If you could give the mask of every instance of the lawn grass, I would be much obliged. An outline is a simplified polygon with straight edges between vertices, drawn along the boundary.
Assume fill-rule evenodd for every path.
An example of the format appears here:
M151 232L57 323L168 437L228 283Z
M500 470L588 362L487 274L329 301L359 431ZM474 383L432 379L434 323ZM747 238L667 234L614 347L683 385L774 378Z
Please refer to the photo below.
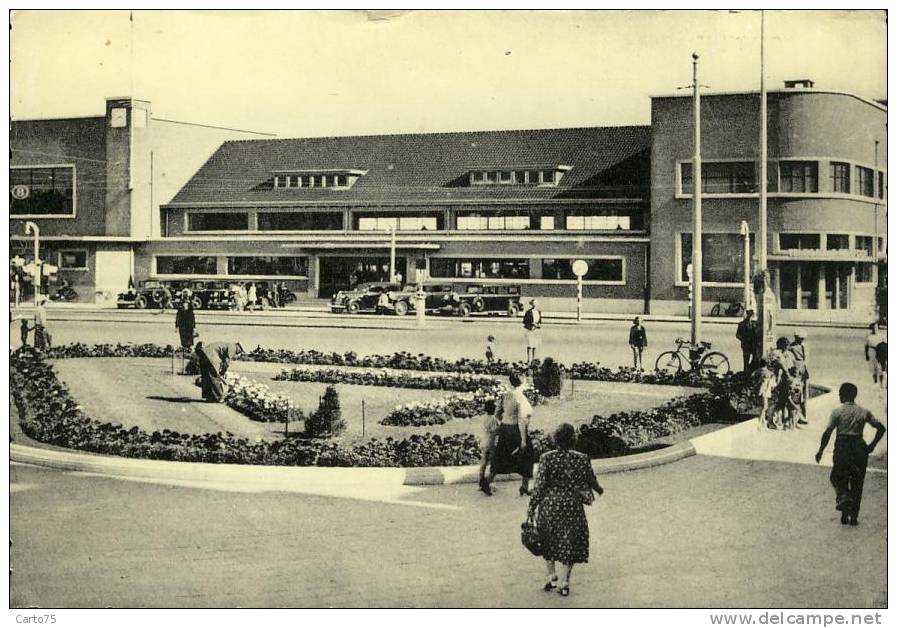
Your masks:
M172 375L170 361L163 359L90 358L58 360L53 365L89 417L119 423L126 427L139 426L148 431L167 429L191 433L227 431L248 438L278 439L283 437L284 425L255 422L222 404L202 403L199 389L192 384L195 377ZM444 391L336 384L347 432L338 439L345 443L359 442L372 437L401 439L412 434L430 432L435 434L480 433L483 417L453 420L441 425L414 427L383 426L378 423L396 405L417 401L442 398L453 393ZM572 387L568 381L561 396L536 407L531 427L549 432L564 421L577 425L588 421L596 414L609 414L655 407L675 397L700 393L700 389L653 385L576 381ZM272 391L288 396L308 415L315 409L327 386L322 383L275 381L271 378L282 370L285 365L251 362L237 362L231 367L233 372L269 386ZM300 432L304 427L301 421L288 426L291 433ZM362 428L362 400L365 418Z

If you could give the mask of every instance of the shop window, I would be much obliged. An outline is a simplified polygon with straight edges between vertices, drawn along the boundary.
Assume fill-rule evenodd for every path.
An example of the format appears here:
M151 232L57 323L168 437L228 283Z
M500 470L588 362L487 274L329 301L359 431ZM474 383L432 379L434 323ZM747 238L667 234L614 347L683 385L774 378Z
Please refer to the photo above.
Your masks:
M10 172L10 215L23 217L30 216L42 216L75 217L74 166L55 166L53 167L11 167Z
M780 250L820 250L820 235L809 233L781 233L779 236L779 246Z
M343 230L343 218L341 213L307 212L264 212L258 214L258 230L263 231L286 231Z
M846 163L833 162L830 164L831 168L831 173L832 191L839 193L850 193L850 165Z
M845 234L827 234L826 239L826 250L847 250L850 248L849 235Z
M243 231L248 230L249 226L248 214L241 212L192 212L188 214L188 231Z
M301 256L228 256L227 261L228 274L238 276L248 276L307 277L307 257Z
M59 261L58 265L61 270L86 270L88 254L86 250L70 250L68 251L61 251L59 254Z
M723 194L752 193L757 191L755 165L751 162L703 162L701 166L702 179L701 184L702 192L709 194ZM693 163L681 163L681 193L690 195L693 191Z
M873 241L874 241L872 236L855 236L855 247L857 251L863 251L872 257L873 254Z
M814 193L818 192L818 162L780 162L779 167L781 186L781 191L788 193Z
M585 259L588 265L588 272L583 277L583 281L624 282L623 271L623 258L603 258L601 259ZM572 263L576 260L568 259L542 259L542 279L555 280L575 280L576 277L572 270Z
M736 233L705 233L702 237L702 281L712 283L731 283L744 284L744 255L743 236ZM679 278L680 282L688 282L687 266L692 262L692 233L681 233L680 238L680 251ZM755 249L755 239L752 233L750 239L750 251Z
M529 261L525 259L471 259L449 258L430 258L430 276L440 278L498 279L528 279L530 275L529 266Z
M856 266L856 283L873 283L873 265L870 263L858 263Z
M217 269L216 258L212 256L160 256L156 256L156 273L160 275L213 275L217 274Z
M869 197L874 197L874 193L873 186L874 186L873 173L872 169L860 166L856 166L857 190L858 194Z

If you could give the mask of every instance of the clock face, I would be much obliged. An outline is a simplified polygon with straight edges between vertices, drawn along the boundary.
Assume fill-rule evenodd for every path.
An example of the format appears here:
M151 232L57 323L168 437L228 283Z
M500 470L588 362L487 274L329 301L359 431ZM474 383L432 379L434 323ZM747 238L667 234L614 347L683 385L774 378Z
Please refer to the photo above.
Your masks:
M127 110L124 108L113 108L111 111L111 127L125 127L127 124Z

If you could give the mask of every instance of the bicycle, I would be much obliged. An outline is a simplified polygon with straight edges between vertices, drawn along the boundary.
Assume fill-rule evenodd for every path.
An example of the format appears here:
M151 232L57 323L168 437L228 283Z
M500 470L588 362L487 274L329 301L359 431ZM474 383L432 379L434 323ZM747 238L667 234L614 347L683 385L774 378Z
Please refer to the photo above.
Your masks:
M730 373L730 364L726 355L718 351L709 351L713 343L702 341L696 347L683 338L676 338L677 349L666 351L658 356L655 365L656 370L675 374L684 371L683 365L687 365L690 370L696 370L703 375L721 376Z
M729 317L740 317L744 315L745 311L744 305L740 302L718 302L711 310L710 315L714 317L726 316Z

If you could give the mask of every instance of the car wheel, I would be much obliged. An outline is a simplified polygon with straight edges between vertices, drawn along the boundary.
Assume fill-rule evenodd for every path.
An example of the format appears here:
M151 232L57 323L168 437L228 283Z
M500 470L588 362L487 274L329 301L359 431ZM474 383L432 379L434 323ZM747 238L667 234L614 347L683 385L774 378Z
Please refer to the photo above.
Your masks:
M134 302L135 308L140 309L145 309L148 303L146 297L143 295L138 295Z
M202 299L198 296L193 296L191 300L191 305L194 310L198 310L203 309L203 303Z
M515 304L511 303L508 308L507 313L509 317L517 317L519 314L519 307Z
M396 315L400 316L404 316L408 313L409 309L408 303L405 301L397 301L394 306L394 310Z
M480 312L484 311L486 305L485 300L481 297L477 297L472 301L473 311Z
M351 314L357 314L360 310L360 305L358 301L350 301L346 308L347 312Z
M151 294L152 299L154 303L158 304L162 303L163 299L163 292L159 289L155 289Z
M472 309L470 304L466 302L462 302L458 308L458 315L462 317L466 317L470 315Z

